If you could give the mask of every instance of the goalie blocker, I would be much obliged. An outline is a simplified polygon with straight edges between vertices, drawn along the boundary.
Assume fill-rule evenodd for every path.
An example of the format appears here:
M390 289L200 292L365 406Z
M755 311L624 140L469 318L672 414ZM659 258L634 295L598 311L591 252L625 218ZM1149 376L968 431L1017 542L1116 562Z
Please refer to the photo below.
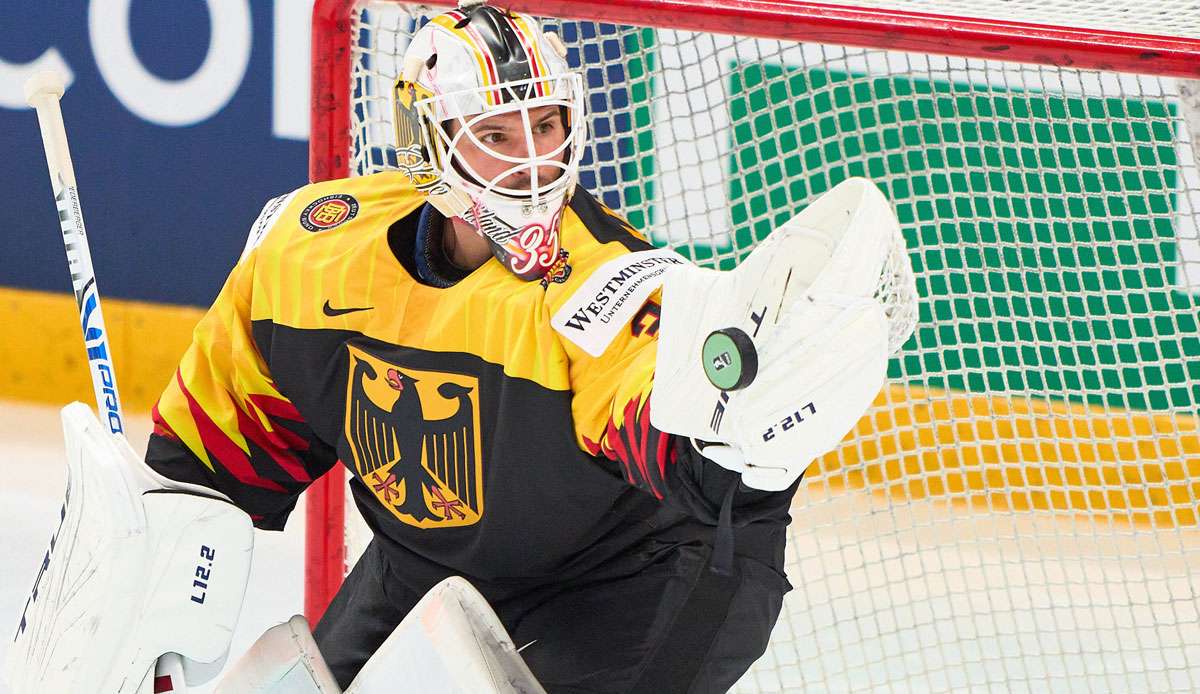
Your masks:
M121 437L109 434L86 405L75 403L62 410L68 460L68 486L60 522L37 574L8 655L5 675L14 694L65 692L147 693L153 691L154 667L159 656L169 653L181 654L186 683L193 686L213 678L223 665L246 586L253 540L250 517L211 490L165 479L148 468Z

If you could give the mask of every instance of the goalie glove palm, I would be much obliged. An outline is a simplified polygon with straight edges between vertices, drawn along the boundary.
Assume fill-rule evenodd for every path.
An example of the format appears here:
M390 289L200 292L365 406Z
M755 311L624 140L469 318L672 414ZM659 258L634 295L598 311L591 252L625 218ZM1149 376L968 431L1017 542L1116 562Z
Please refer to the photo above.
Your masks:
M662 313L651 415L653 425L663 431L724 444L701 451L722 466L742 472L744 484L762 490L783 490L792 484L815 458L833 449L854 425L884 385L888 355L911 334L915 305L915 286L896 220L883 194L869 181L853 178L830 191L774 233L730 273L687 266L672 270L664 280ZM738 366L737 356L717 353L704 345L715 331L736 328L749 337L758 370L748 385L736 390L721 390L706 374L728 365Z

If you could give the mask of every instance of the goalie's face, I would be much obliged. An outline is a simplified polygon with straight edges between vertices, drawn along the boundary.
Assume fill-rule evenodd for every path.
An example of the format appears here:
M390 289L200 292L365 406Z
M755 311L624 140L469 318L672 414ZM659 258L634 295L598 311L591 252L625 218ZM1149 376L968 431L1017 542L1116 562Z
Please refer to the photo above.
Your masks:
M465 126L453 120L448 122L448 130L454 144L452 148L453 165L458 168L460 174L484 188L503 194L521 197L554 188L553 184L566 174L567 134L560 107L548 105L524 111L501 113L468 119Z
M397 163L445 217L473 228L488 241L496 258L521 279L534 280L560 270L566 253L559 245L559 229L578 178L578 168L585 147L584 88L582 74L571 70L566 62L567 51L555 34L540 33L536 19L482 5L473 5L436 16L416 33L405 53L404 66L394 88Z
M454 215L489 241L494 256L519 278L530 280L542 278L555 269L562 259L558 228L576 180L577 154L583 147L579 131L574 133L563 114L570 109L562 103L543 104L514 101L497 110L449 118L437 127L446 144L440 158L443 163L442 179L467 195L471 205Z

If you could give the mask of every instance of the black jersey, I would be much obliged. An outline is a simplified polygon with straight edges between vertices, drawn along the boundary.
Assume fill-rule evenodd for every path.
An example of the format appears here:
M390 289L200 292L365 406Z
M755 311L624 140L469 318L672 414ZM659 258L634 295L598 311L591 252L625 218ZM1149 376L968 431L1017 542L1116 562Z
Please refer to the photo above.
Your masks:
M578 190L563 218L561 262L540 282L521 281L492 259L447 288L417 282L412 258L417 222L425 198L398 172L310 185L267 204L241 259L196 331L193 343L153 413L156 427L146 460L165 475L215 486L251 515L260 528L280 528L304 487L339 461L351 471L355 502L389 555L418 591L451 573L496 586L577 576L654 533L701 539L710 535L716 507L705 489L729 476L648 424L655 354L658 305L642 283L672 261L586 192ZM769 555L781 557L787 497L747 493L766 510L754 516L768 522Z

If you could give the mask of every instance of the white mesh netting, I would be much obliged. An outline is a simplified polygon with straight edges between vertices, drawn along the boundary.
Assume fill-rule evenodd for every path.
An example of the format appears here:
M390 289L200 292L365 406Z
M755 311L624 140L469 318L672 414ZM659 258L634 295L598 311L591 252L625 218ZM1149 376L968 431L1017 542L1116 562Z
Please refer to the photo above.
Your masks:
M1200 6L1191 0L1157 0L1150 2L1135 0L1110 0L1102 3L1091 0L992 0L986 3L975 0L857 0L852 3L830 3L836 5L852 5L856 7L941 15L955 17L1030 23L1062 28L1081 28L1134 33L1155 36L1189 38L1200 37Z
M729 268L773 228L846 176L868 176L882 187L899 214L922 301L917 330L889 367L890 384L842 447L811 467L794 504L786 570L793 585L769 650L736 691L1200 691L1200 437L1200 237L1200 175L1176 80L874 50L795 44L657 29L548 20L588 79L591 142L582 183L652 236L701 262ZM414 21L404 10L371 5L355 33L354 174L389 165L389 90ZM1184 36L1196 34L1193 4L1079 3L1094 10L1084 25ZM960 2L902 3L906 9L951 14ZM1052 3L1021 3L1024 21L1036 21Z

